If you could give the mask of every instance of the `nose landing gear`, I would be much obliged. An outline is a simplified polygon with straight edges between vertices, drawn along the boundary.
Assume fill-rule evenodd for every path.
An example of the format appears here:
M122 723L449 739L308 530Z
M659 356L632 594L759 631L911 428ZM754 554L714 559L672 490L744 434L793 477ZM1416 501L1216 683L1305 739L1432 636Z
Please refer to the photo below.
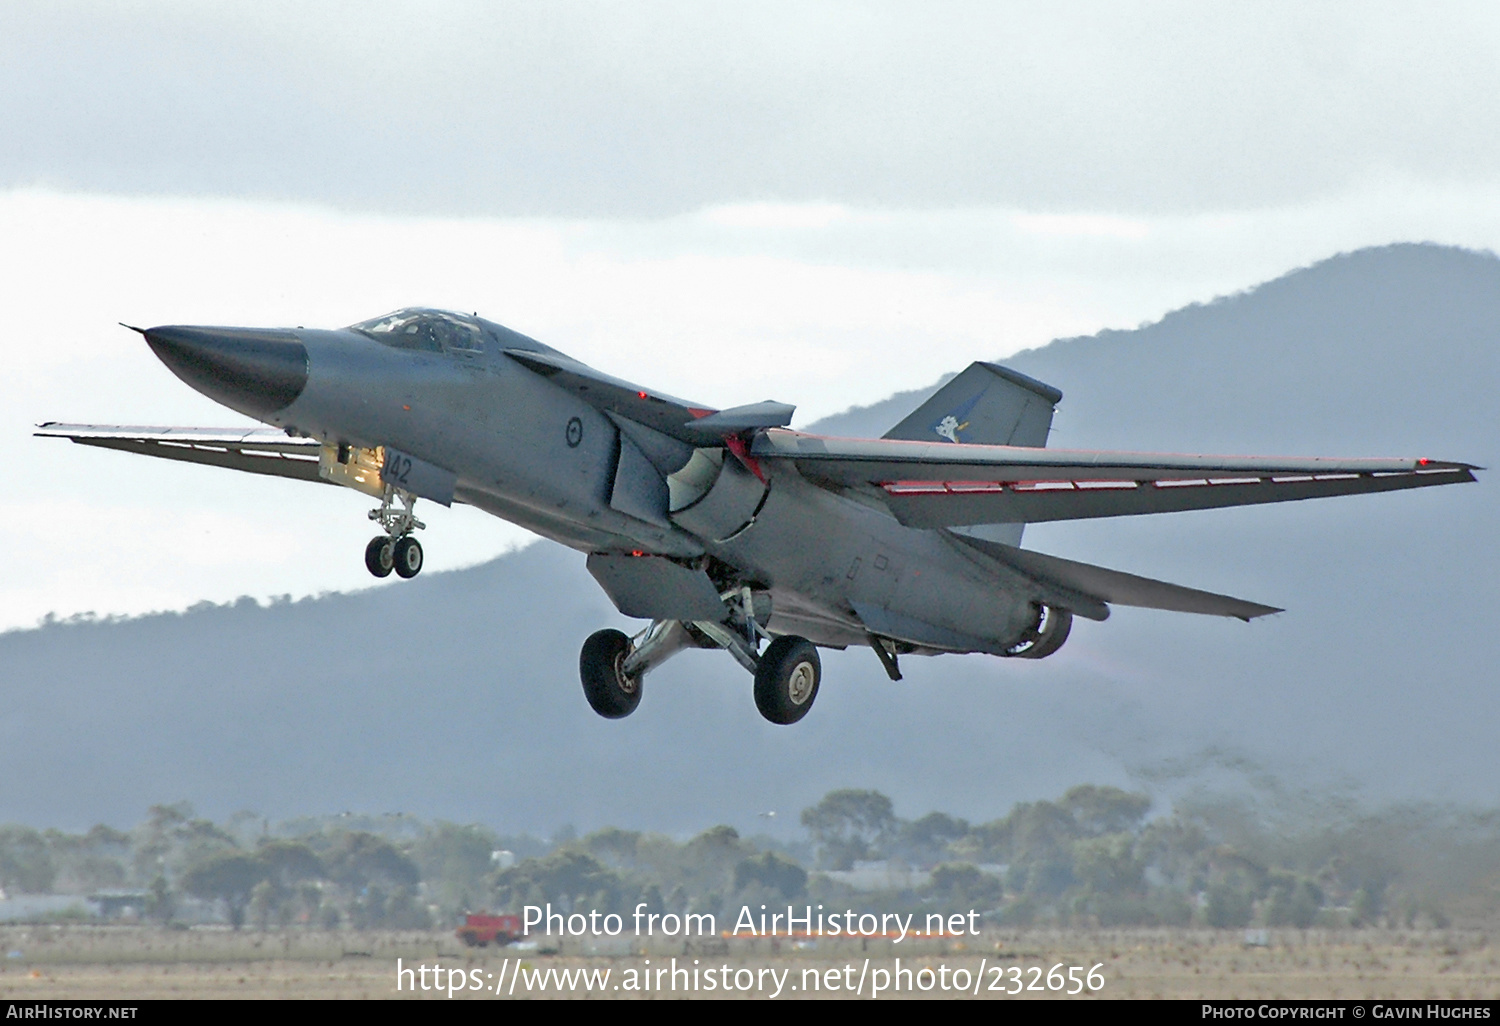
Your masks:
M374 538L368 543L365 552L365 563L370 573L378 578L383 578L389 575L394 568L394 544L388 536L381 535Z
M377 521L386 533L375 537L367 545L365 552L365 564L370 573L378 578L384 578L394 570L397 575L405 579L414 578L422 569L424 558L421 543L410 533L426 526L413 515L416 495L387 484L380 508L368 512L369 519Z
M415 577L421 570L423 563L423 551L419 541L415 537L407 536L395 542L392 555L395 572L401 577L407 579Z

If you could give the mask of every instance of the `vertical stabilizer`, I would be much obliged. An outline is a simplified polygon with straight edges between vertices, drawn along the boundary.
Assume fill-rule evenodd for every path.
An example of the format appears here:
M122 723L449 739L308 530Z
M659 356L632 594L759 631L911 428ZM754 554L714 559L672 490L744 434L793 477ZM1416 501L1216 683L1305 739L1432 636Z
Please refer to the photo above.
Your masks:
M937 391L929 399L882 437L889 439L921 441L940 441L1045 448L1055 407L1062 397L1061 391L1009 368L977 361ZM1005 524L959 529L963 533L1019 546L1023 524Z
M927 401L883 436L887 439L958 442L979 444L1045 447L1055 406L1062 399L1061 391L1003 366L976 361L936 392Z

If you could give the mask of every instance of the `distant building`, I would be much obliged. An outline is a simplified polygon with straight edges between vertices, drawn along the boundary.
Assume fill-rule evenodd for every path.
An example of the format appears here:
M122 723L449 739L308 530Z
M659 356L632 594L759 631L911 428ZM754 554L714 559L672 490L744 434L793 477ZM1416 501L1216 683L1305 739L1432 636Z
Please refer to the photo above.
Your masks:
M107 920L137 920L143 915L151 896L150 892L142 890L107 889L88 895L88 901L98 907L98 917Z
M898 861L856 861L851 869L827 871L825 875L832 880L859 891L900 891L916 889L931 883L931 873L913 869Z

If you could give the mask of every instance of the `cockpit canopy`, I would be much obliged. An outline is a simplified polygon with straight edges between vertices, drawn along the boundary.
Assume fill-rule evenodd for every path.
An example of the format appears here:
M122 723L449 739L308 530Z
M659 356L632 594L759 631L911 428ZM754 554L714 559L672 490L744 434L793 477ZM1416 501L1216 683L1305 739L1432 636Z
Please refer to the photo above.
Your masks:
M357 331L383 344L398 348L436 352L475 353L484 351L484 332L475 319L451 312L419 308L408 308L349 326Z

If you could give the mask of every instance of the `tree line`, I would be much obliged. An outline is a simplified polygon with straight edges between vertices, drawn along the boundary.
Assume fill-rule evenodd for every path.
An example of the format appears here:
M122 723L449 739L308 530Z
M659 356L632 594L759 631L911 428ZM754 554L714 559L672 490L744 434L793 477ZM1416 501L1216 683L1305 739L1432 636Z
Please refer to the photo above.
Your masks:
M1146 794L1085 784L1052 800L1018 803L1002 818L976 823L940 811L904 820L888 796L866 789L835 789L801 813L798 838L744 837L731 826L717 825L685 840L617 827L543 840L472 825L425 823L410 817L332 817L277 825L242 814L221 825L195 815L188 804L154 806L132 831L101 826L79 835L14 825L0 827L0 887L8 894L134 890L141 895L139 915L165 924L181 917L185 901L208 902L235 928L420 929L451 926L464 912L550 903L557 909L627 912L643 901L654 909L731 916L743 904L820 903L876 912L979 910L991 924L1331 927L1447 925L1454 915L1491 917L1500 907L1500 814L1411 806L1371 814L1345 808L1296 820L1244 801L1185 800L1160 811Z

